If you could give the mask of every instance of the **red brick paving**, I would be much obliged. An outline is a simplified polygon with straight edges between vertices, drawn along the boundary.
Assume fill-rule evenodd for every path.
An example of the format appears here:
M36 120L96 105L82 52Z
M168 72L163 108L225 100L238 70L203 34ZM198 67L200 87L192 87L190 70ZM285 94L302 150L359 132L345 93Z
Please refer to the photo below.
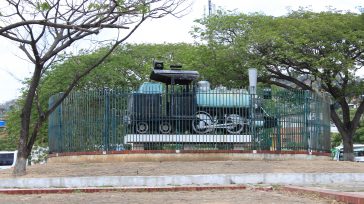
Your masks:
M330 190L314 188L304 187L286 186L282 188L283 191L287 191L292 192L307 194L315 194L320 196L321 197L329 198L334 199L337 201L342 202L353 204L364 204L364 194L358 194L347 192L341 192Z

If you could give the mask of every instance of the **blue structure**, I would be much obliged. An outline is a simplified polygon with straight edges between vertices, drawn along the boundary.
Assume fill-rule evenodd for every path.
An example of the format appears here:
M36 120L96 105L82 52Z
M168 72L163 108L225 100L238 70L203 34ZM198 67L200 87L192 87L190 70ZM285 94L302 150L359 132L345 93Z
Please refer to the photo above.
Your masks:
M6 127L6 121L0 120L0 128L2 128Z

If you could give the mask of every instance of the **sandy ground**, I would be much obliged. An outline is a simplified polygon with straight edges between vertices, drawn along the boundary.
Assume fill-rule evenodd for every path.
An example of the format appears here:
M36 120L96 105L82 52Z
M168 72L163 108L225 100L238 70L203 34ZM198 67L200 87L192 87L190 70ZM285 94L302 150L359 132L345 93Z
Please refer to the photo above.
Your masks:
M258 203L266 203L289 204L295 203L300 204L309 204L313 203L322 204L333 204L338 202L332 200L320 198L312 195L305 195L305 196L289 193L283 193L275 191L269 191L237 190L224 190L222 191L199 191L191 192L187 191L175 192L155 192L151 193L145 192L138 193L130 192L89 193L55 194L27 195L1 195L0 204L16 203L39 204L51 203L55 204L72 203L82 204L87 203L127 203L140 204L144 203L153 204L172 204L185 203L190 204L194 203L198 204L203 203L217 204L218 203L222 204L239 203L245 204Z
M210 161L188 162L135 162L113 163L51 163L40 165L27 166L27 173L24 177L44 177L87 176L147 176L170 175L188 175L211 174L229 174L252 173L325 173L364 173L364 163L329 161L307 160L287 160L283 161ZM12 177L10 169L0 171L0 178L7 178Z

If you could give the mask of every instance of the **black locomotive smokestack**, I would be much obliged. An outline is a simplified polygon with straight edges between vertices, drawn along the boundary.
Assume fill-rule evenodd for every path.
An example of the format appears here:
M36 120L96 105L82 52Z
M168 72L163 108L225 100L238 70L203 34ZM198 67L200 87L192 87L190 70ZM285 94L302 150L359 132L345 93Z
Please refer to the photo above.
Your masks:
M162 61L153 61L153 68L156 70L163 70L164 66Z

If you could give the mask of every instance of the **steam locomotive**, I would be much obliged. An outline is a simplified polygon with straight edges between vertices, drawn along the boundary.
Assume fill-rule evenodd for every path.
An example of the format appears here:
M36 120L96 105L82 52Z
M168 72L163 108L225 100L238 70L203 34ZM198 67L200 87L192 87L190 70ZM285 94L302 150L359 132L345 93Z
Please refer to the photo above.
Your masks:
M154 62L154 68L150 75L150 79L155 82L144 82L137 91L131 94L128 99L128 106L127 113L129 128L129 133L138 134L175 134L179 133L188 134L210 134L217 131L227 134L245 134L253 128L267 128L276 126L276 119L266 114L262 107L257 105L257 100L255 96L242 89L236 90L228 90L223 87L211 89L208 81L202 81L196 82L200 74L196 71L181 70L181 66L171 66L170 70L165 70L162 62Z

